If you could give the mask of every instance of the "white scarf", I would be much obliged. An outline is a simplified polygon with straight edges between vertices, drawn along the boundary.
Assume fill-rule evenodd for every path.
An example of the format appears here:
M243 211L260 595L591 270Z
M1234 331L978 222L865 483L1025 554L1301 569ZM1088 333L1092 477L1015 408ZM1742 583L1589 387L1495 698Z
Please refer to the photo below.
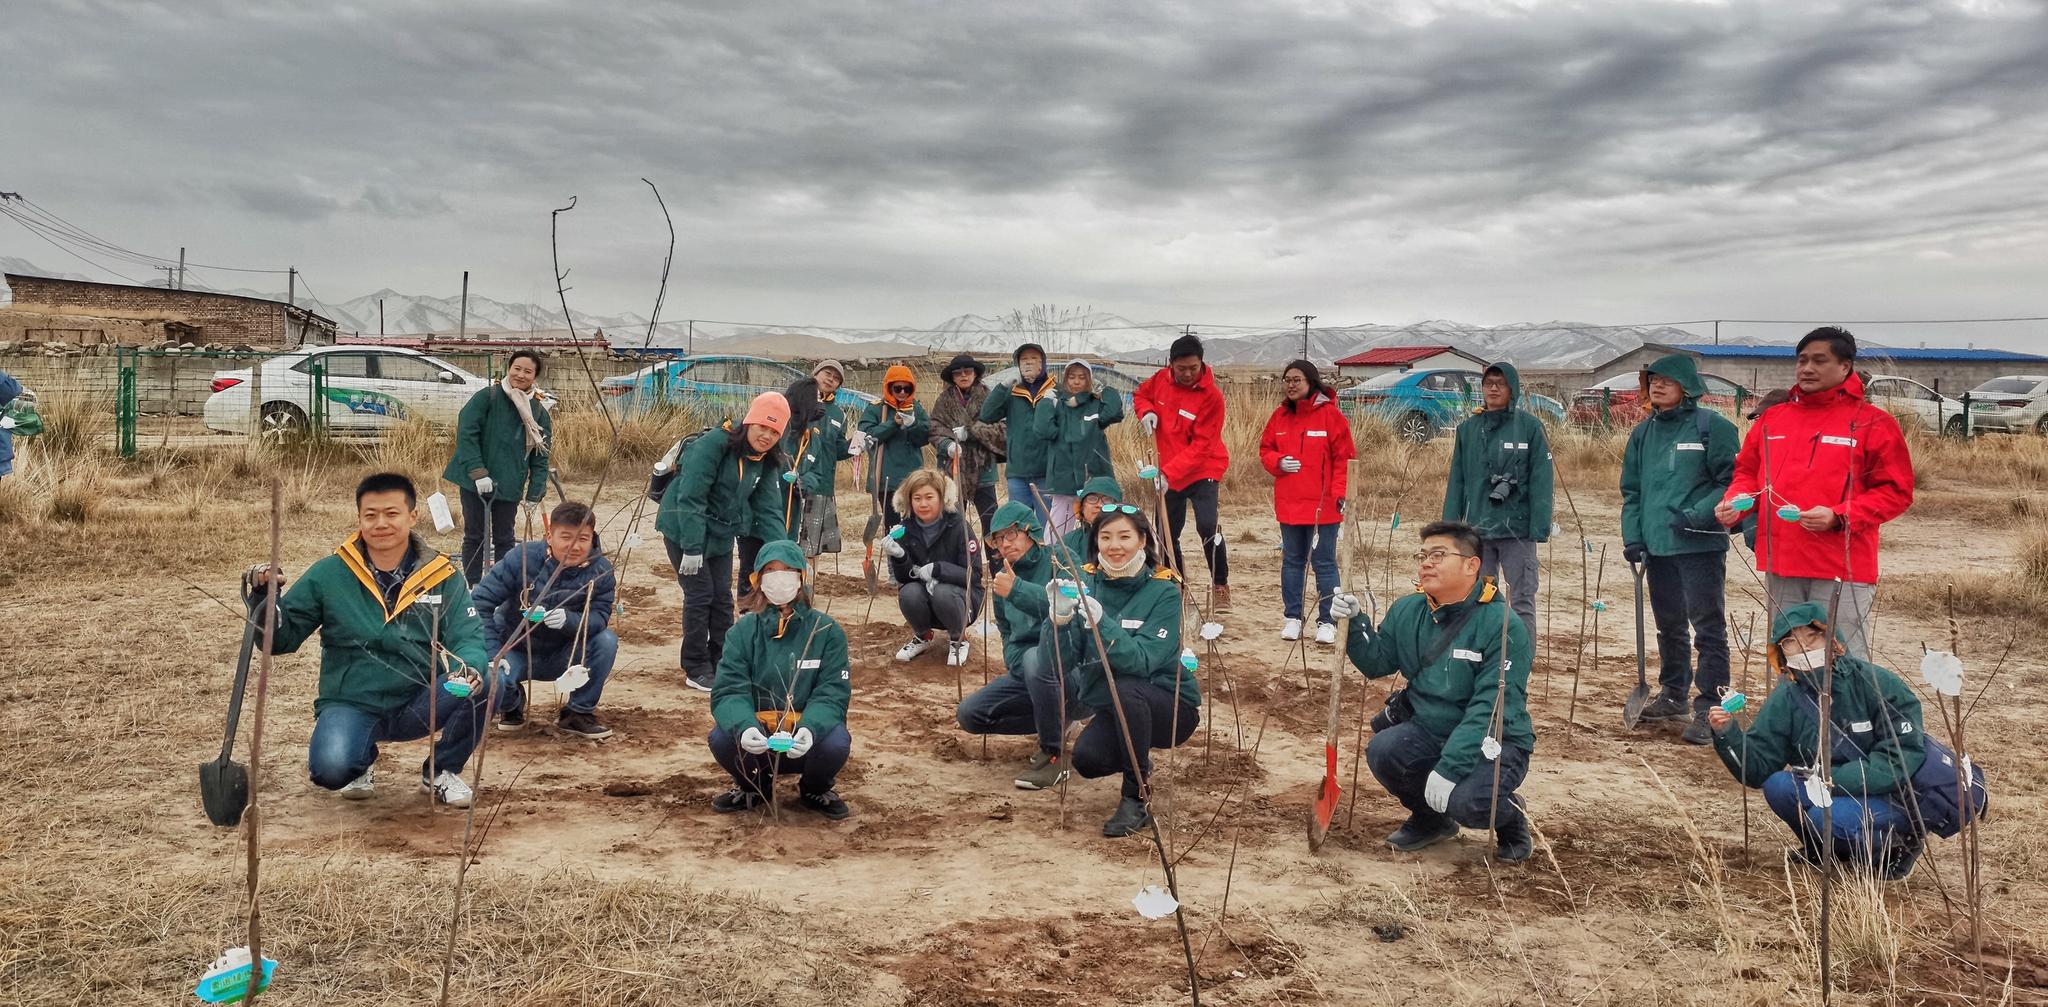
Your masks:
M508 376L500 381L500 386L515 407L524 428L527 450L527 454L532 454L544 448L544 437L532 413L531 394L516 388L511 384Z

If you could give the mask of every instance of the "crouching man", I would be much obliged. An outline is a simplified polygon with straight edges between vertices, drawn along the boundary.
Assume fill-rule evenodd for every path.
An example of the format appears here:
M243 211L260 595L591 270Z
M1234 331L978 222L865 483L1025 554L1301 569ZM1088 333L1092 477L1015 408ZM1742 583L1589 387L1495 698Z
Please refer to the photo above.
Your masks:
M596 707L616 658L617 636L607 627L615 602L616 576L612 565L595 542L596 517L588 505L564 501L551 512L544 539L522 543L490 569L476 589L474 602L483 619L486 653L497 654L533 617L539 616L525 642L508 650L499 663L498 730L518 731L527 724L523 681L559 682L576 667L568 700L556 719L559 731L600 740L613 733L594 718Z
M1374 778L1410 811L1410 818L1387 839L1394 849L1410 853L1458 835L1460 827L1495 830L1497 860L1519 863L1533 852L1529 824L1514 795L1526 773L1535 738L1525 702L1532 647L1525 623L1514 615L1493 578L1480 578L1482 540L1473 526L1440 521L1421 529L1422 549L1416 553L1419 591L1394 602L1376 631L1355 596L1342 592L1333 602L1332 617L1351 620L1347 649L1350 660L1369 680L1400 672L1407 681L1373 722L1375 733L1364 754Z
M995 616L1001 632L1006 673L965 698L957 707L956 718L962 730L973 735L1037 735L1038 750L1012 782L1021 790L1043 790L1056 786L1071 774L1061 751L1067 723L1088 716L1071 684L1064 683L1049 651L1038 647L1051 610L1044 587L1052 575L1050 550L1036 541L1044 531L1033 508L1023 501L1009 500L994 512L989 542L1005 563L992 580Z
M477 671L487 664L482 627L459 567L415 536L417 495L413 482L401 474L380 473L368 476L357 486L358 529L330 555L318 561L279 599L273 653L292 654L317 630L321 635L321 662L308 764L312 783L355 800L372 796L379 742L416 740L440 732L421 768L420 784L437 802L462 808L471 802L472 791L459 774L476 743L487 692ZM444 688L452 679L463 698ZM281 585L284 573L275 570L269 577ZM267 567L252 572L261 581Z

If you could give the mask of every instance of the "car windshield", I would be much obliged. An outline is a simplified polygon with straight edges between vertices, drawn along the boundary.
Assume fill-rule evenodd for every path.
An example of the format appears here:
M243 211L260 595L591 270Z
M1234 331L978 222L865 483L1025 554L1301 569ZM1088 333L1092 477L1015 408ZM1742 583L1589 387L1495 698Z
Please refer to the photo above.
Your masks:
M1363 389L1383 389L1393 387L1410 376L1410 372L1395 371L1373 376L1356 387Z
M2038 379L2023 377L2003 377L1990 380L1978 386L1973 392L1996 395L2027 394L2033 393L2039 383Z

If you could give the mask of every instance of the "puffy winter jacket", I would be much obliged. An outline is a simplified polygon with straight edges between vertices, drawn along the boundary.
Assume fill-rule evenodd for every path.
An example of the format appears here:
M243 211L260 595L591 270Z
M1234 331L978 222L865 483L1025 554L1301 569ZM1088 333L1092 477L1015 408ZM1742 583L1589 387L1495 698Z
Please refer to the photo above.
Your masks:
M606 631L614 605L617 585L613 565L594 545L584 565L556 572L561 565L550 555L545 541L522 542L509 557L500 560L488 570L471 596L484 626L485 649L494 655L506 639L515 636L528 608L564 609L567 619L562 627L553 629L537 624L529 638L535 651L553 653Z
M1339 523L1348 486L1347 462L1357 456L1349 423L1332 396L1320 391L1298 409L1292 402L1283 402L1270 417L1260 437L1260 461L1274 479L1274 503L1277 521L1285 526ZM1300 471L1289 475L1280 468L1281 458L1290 456L1302 462Z
M940 518L937 532L928 544L923 532L907 507L901 507L906 530L900 542L906 555L889 558L890 572L898 584L908 584L914 580L913 570L928 563L934 565L934 577L937 582L970 589L970 612L979 610L983 592L981 544L966 534L966 523L959 511L947 511Z
M1623 542L1643 544L1651 555L1664 556L1727 551L1729 535L1712 514L1731 480L1740 434L1732 422L1718 413L1697 404L1706 389L1690 356L1674 355L1658 360L1645 369L1643 400L1648 402L1648 375L1660 375L1678 382L1685 392L1680 406L1651 413L1632 430L1625 449L1621 478Z
M1442 518L1472 524L1484 538L1547 541L1553 520L1554 467L1544 426L1536 416L1519 408L1522 398L1518 372L1511 364L1497 363L1487 369L1500 371L1509 383L1509 406L1504 410L1483 410L1457 426ZM1507 476L1512 482L1504 501L1494 502L1495 476Z
M1810 395L1794 389L1788 401L1765 411L1751 429L1736 460L1734 476L1724 500L1755 493L1759 528L1756 553L1758 570L1786 577L1830 579L1843 575L1844 539L1847 535L1848 581L1874 584L1878 578L1879 528L1904 513L1913 501L1915 478L1908 446L1895 418L1865 400L1860 376L1852 374L1843 385ZM1814 533L1774 515L1786 503L1805 509L1826 505L1837 513L1837 529Z
M1193 388L1180 387L1174 380L1170 367L1161 369L1140 385L1133 395L1133 407L1138 416L1157 415L1158 425L1154 438L1159 456L1159 467L1170 489L1178 491L1204 479L1221 480L1228 468L1230 455L1221 437L1226 405L1210 368L1205 364Z
M837 464L851 457L850 448L852 424L835 400L819 402L811 406L812 412L808 421L801 427L791 426L785 433L780 446L797 476L797 489L805 496L833 497L835 488ZM793 528L794 522L785 522Z
M1005 452L1007 456L1007 474L1009 478L1038 480L1044 478L1047 452L1047 442L1037 434L1035 423L1036 413L1043 403L1049 409L1058 383L1048 369L1040 375L1037 383L1018 382L997 385L983 404L978 417L982 422L1006 422ZM1022 347L1013 354L1013 364L1021 355Z

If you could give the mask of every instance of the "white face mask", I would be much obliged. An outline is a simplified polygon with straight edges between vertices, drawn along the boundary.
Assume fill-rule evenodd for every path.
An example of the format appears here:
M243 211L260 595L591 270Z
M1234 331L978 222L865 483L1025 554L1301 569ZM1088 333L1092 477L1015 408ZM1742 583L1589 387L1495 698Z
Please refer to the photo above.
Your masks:
M1826 665L1827 653L1823 647L1803 652L1784 655L1787 666L1800 671L1815 671L1823 669Z
M802 577L800 572L792 570L780 570L764 573L760 579L760 588L763 594L770 603L779 606L787 604L796 597L802 587Z
M1145 553L1141 550L1133 553L1127 562L1121 566L1112 565L1106 556L1099 556L1103 570L1112 578L1125 578L1137 574L1142 568L1145 562Z

